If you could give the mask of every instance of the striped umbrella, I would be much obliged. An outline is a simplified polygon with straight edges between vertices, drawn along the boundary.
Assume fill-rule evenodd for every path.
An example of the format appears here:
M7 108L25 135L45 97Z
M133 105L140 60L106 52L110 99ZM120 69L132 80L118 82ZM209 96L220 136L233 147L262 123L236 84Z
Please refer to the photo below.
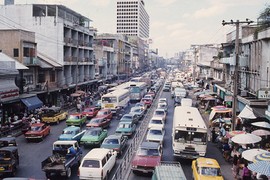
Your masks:
M265 136L270 135L270 131L262 129L257 129L259 130L255 130L250 133L253 134L254 134L258 136Z
M254 160L257 155L260 155L264 153L267 153L268 151L261 149L254 148L256 149L251 149L243 151L242 153L242 157L247 160L253 162L251 161L255 161Z
M259 154L255 156L253 162L264 161L270 161L270 152L265 153Z
M238 130L234 131L226 132L226 137L231 138L237 135L241 134L245 134L247 132L243 131L239 131Z
M270 161L260 161L250 164L247 166L249 170L253 171L254 172L259 173L263 175L270 176Z

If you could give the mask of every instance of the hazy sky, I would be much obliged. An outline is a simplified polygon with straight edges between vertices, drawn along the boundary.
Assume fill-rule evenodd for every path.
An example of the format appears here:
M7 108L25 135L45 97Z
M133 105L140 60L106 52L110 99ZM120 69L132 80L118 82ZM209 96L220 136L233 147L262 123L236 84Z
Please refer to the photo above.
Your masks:
M146 10L150 17L150 37L153 42L150 46L150 48L159 49L159 55L166 57L173 57L178 51L183 51L189 48L191 44L201 44L220 43L225 42L225 35L236 28L232 26L222 26L222 20L244 20L248 18L255 21L261 11L270 4L270 0L144 0ZM62 4L73 10L74 10L92 20L92 26L98 29L98 33L116 33L116 0L15 0L15 4L34 3L41 3ZM4 0L0 0L0 3L3 4Z

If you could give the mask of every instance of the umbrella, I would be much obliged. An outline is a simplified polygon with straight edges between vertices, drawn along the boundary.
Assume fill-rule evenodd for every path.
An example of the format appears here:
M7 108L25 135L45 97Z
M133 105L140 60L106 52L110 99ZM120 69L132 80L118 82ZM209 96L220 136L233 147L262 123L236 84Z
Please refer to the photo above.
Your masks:
M270 176L270 161L260 161L250 164L247 166L249 170L253 171L254 172L259 173L263 175Z
M255 122L250 124L254 125L252 126L256 126L264 128L269 128L270 130L270 124L267 122Z
M247 105L246 105L243 110L242 110L238 116L238 117L248 119L255 119L258 118L254 115L253 110L252 108Z
M231 131L226 133L226 137L231 138L237 135L241 134L245 134L247 132L243 131Z
M234 138L233 136L231 140L235 143L240 144L251 144L256 143L260 141L261 141L262 138L253 134L247 133L245 134L240 134L234 136Z
M255 130L250 133L258 136L265 136L270 135L270 131L262 129L257 129L259 130Z
M267 152L260 154L256 155L253 160L254 162L261 161L270 161L270 152L267 151Z
M261 149L248 149L250 150L246 150L242 152L242 157L247 160L249 161L253 161L255 157L255 156L260 155L264 153L268 152L268 151Z

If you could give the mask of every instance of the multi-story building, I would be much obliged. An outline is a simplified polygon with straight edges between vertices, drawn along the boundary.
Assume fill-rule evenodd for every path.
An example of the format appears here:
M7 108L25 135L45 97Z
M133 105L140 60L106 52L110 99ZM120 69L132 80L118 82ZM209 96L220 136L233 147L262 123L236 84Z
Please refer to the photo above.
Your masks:
M144 0L118 0L117 3L117 33L122 34L124 34L130 36L137 36L141 38L149 38L149 16L145 8L145 5Z
M69 89L94 82L95 69L93 55L93 49L92 45L93 41L93 29L90 28L90 19L62 5L36 4L23 4L17 5L12 4L8 5L0 6L0 13L3 18L3 23L0 24L0 29L21 29L34 32L37 49L35 53L37 57L53 64L60 65L62 71L51 71L50 78L55 79L53 84L48 88L48 98L55 100L59 93L57 92L64 88ZM42 77L38 77L37 82L41 81Z

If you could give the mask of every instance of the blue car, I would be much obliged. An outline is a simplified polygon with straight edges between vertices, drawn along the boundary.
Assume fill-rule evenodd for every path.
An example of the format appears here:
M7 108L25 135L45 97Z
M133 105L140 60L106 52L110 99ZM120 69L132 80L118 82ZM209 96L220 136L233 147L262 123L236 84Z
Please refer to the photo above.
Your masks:
M81 131L80 127L72 126L68 126L70 127L66 127L63 131L61 135L59 136L58 140L75 140L79 142L82 136L84 135L85 131L86 130L82 131Z

